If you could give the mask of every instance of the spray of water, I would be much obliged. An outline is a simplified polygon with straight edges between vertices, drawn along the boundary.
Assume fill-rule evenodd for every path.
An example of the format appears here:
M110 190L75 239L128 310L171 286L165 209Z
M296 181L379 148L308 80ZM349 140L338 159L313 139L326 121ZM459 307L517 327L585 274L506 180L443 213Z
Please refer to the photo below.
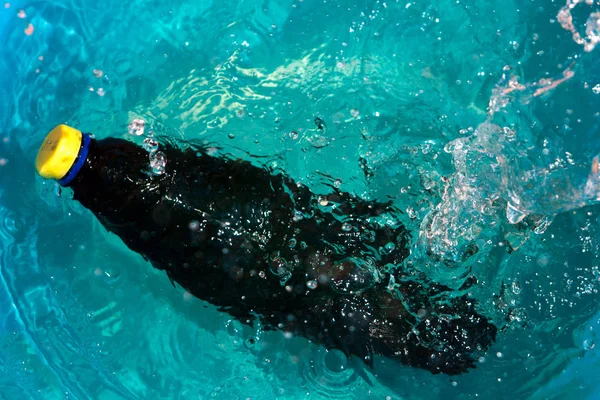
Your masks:
M424 219L421 225L417 254L451 266L479 252L502 227L506 230L513 226L526 222L527 229L539 235L544 232L557 214L600 202L600 163L597 156L587 165L576 164L568 152L553 158L553 148L534 146L530 136L511 125L503 126L504 116L497 117L508 105L524 105L545 94L573 77L572 65L557 79L543 79L531 84L522 84L515 75L511 74L511 68L505 66L503 76L492 92L486 120L477 127L471 135L454 140L445 146L445 151L451 155L455 173L448 179L442 194L441 202L434 207Z

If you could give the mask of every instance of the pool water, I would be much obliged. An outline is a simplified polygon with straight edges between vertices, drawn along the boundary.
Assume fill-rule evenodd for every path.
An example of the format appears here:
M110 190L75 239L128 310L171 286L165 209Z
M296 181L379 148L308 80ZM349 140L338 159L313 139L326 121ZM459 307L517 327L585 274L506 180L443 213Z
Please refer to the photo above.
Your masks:
M478 398L591 399L600 398L598 345L600 266L600 176L595 158L600 152L600 47L600 1L437 0L303 0L177 1L56 0L31 2L11 1L0 5L0 308L0 399L330 399L471 399ZM34 172L35 152L47 132L61 122L102 137L126 137L141 144L142 138L128 133L129 123L138 118L157 135L217 143L232 155L284 171L319 194L329 192L331 183L366 199L392 199L402 212L400 217L413 234L409 262L435 280L457 288L471 275L479 281L472 291L483 311L502 329L495 344L471 372L451 378L377 359L375 370L299 338L247 327L186 294L100 226L91 214ZM324 131L315 130L315 117L325 122Z

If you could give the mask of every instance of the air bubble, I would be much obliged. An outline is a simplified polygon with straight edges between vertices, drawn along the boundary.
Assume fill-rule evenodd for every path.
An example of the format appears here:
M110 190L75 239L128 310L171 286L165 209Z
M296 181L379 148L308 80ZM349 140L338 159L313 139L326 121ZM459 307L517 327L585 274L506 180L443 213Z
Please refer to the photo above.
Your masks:
M153 153L157 151L158 149L158 142L155 140L151 138L147 138L145 139L144 139L142 147L147 151L151 153Z
M396 247L394 243L392 242L388 242L384 247L384 252L387 254L389 254L394 251Z
M512 289L513 293L517 295L520 294L521 290L521 289L520 285L518 281L513 281L512 284Z
M165 171L167 161L166 156L163 152L157 152L150 154L150 165L152 172L156 175L162 175Z
M312 147L316 148L322 148L327 146L331 143L330 142L328 138L322 135L316 134L313 135L307 138L307 140Z
M134 119L129 125L128 130L129 134L137 136L140 136L144 134L145 128L145 121L142 119Z
M284 258L280 257L276 257L270 261L269 266L269 271L274 275L280 278L280 282L285 283L291 276L292 271L287 262Z
M309 289L313 290L317 288L318 284L316 280L308 280L306 284Z
M298 139L299 135L298 132L294 131L292 131L289 133L289 137L293 140L294 140Z

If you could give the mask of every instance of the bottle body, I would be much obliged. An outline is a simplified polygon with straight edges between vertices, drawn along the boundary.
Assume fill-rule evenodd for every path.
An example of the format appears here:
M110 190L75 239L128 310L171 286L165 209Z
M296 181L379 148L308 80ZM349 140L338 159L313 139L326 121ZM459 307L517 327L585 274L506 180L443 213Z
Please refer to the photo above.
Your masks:
M75 199L95 214L106 228L120 237L129 248L137 252L193 295L214 305L246 324L259 317L266 330L279 329L361 358L371 364L375 353L394 358L403 363L427 369L433 372L460 373L473 366L474 358L469 349L487 348L495 338L496 328L484 317L476 313L472 300L458 297L447 303L436 303L433 298L450 289L427 283L423 277L401 270L402 262L408 254L409 232L396 220L389 205L361 201L339 190L326 197L317 197L306 187L281 174L276 174L243 161L214 157L202 149L181 149L167 143L163 149L168 161L164 175L147 175L148 153L134 144L117 138L91 142L86 163L71 184ZM464 341L456 340L467 331Z

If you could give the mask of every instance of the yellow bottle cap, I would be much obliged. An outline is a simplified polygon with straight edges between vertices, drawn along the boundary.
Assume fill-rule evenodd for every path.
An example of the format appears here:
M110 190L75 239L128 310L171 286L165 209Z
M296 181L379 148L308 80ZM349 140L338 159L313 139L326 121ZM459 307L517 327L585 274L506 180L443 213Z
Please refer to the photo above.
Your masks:
M36 160L36 167L39 174L43 177L49 179L59 180L67 174L75 162L79 153L81 147L83 135L80 131L66 125L58 125L47 135L38 152Z

